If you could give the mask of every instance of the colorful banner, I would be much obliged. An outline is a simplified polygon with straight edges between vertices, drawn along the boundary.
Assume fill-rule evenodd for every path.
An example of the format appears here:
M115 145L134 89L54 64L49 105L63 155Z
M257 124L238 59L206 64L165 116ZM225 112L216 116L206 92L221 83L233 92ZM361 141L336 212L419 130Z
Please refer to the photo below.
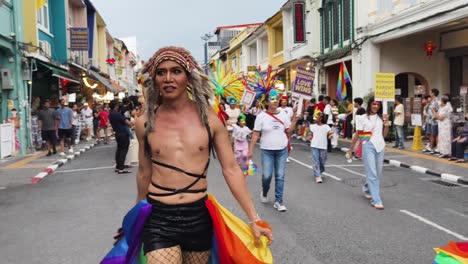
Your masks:
M70 28L70 50L87 51L88 51L89 46L88 39L88 28Z
M395 74L393 73L376 73L375 78L375 99L380 101L382 100L393 101L395 98Z
M301 67L297 67L295 81L293 87L293 96L296 95L308 97L308 98L312 97L313 93L313 86L315 75L315 71L313 70L309 70L309 71Z

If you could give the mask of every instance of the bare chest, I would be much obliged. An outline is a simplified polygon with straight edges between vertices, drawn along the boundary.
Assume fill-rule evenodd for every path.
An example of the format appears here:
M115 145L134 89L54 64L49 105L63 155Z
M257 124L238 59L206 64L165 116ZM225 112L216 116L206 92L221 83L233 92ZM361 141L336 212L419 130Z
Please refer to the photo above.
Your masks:
M164 122L162 121L157 123L155 131L148 135L148 142L151 148L152 156L154 157L171 158L178 158L182 157L187 158L193 156L194 158L204 153L208 153L208 134L205 127L200 124L190 124L190 122L174 120Z

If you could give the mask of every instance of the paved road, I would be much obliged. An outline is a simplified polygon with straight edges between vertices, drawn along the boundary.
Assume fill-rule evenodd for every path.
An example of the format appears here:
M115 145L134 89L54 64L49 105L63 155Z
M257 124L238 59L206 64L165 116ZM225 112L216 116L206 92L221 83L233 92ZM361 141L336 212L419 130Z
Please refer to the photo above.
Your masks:
M434 256L432 248L445 244L450 240L468 239L468 187L446 187L426 181L427 175L414 173L405 169L386 166L384 170L383 189L382 193L385 211L378 211L372 208L362 196L359 187L364 170L361 162L346 163L342 153L335 152L330 155L326 171L329 175L323 184L315 184L311 176L309 147L296 142L287 171L285 203L289 210L284 214L274 210L271 204L261 204L259 200L260 182L259 176L248 177L249 188L260 215L271 223L274 229L275 241L272 248L276 263L431 263ZM126 211L133 205L136 193L134 174L118 175L113 173L113 156L115 145L95 147L36 185L19 185L0 191L0 249L1 263L61 263L97 263L111 247L112 237ZM220 173L220 166L215 160L209 170L210 192L215 194L222 204L239 216L243 214L231 195Z

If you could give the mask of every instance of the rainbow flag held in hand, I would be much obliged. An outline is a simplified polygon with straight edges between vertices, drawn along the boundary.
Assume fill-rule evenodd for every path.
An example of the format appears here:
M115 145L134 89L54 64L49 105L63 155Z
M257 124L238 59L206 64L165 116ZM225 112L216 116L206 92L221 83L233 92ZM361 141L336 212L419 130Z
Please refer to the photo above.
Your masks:
M352 84L351 78L347 70L346 66L344 62L342 62L340 66L340 70L339 75L337 89L337 98L341 99L339 100L344 100L347 96L347 83L351 83Z
M448 245L439 248L435 248L437 255L434 260L432 264L468 264L468 242L458 242L450 241Z
M208 194L208 198L205 203L213 222L214 233L213 246L211 251L210 264L234 264L238 263L261 264L268 264L273 263L273 257L267 244L268 240L265 236L261 237L259 247L254 246L254 237L249 226L226 209L220 205L213 195ZM152 205L145 200L142 200L129 211L124 218L122 227L124 231L124 235L104 258L100 263L103 264L146 264L147 262L142 249L142 242L141 237L144 224L152 209Z

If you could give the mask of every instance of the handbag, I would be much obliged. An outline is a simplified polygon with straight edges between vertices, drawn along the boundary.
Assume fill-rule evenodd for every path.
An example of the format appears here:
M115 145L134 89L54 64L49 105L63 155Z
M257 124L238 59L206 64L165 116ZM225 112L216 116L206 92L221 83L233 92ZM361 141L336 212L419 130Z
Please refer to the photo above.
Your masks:
M283 125L285 129L284 130L285 133L288 141L288 153L290 153L292 149L292 147L290 141L290 134L288 130L282 121L278 118L272 114L267 111L264 112L276 120Z

